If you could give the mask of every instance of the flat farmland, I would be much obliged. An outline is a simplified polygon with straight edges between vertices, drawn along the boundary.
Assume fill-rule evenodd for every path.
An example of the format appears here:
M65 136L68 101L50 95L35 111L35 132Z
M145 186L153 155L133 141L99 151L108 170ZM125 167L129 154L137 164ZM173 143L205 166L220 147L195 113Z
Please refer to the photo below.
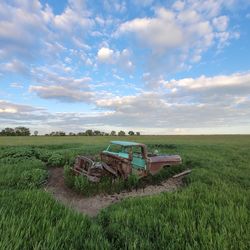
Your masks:
M0 137L0 249L250 249L250 243L250 142L250 135L233 135L207 136L164 136L88 137L84 136L46 137L41 136L33 137ZM137 198L127 198L100 211L96 217L92 218L60 203L46 190L46 182L48 178L49 168L57 166L63 167L71 163L77 154L95 155L107 145L110 140L126 140L143 142L147 144L150 150L158 149L160 153L180 154L183 159L183 166L192 169L192 173L184 178L182 187L175 191Z
M181 144L185 143L204 144L249 144L250 140L250 135L165 135L161 136L149 135L144 136L83 136L0 136L0 146L35 145L60 144L80 144L87 145L85 144L105 145L112 140L126 140L139 142L150 143L150 144L155 143L176 143Z

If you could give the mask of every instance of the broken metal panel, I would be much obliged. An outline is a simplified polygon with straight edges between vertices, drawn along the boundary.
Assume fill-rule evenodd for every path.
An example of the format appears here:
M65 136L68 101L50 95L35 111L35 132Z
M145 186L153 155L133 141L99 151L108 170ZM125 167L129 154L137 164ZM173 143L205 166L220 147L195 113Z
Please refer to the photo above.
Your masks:
M156 156L152 156L148 158L149 160L148 168L149 172L153 175L158 173L163 167L168 166L178 165L181 164L181 157L178 155L160 155Z
M153 156L149 157L150 162L153 163L157 163L161 162L168 163L173 164L171 163L176 163L180 164L181 162L181 157L178 155L155 155L157 156Z
M117 174L117 176L124 177L122 178L127 178L128 176L131 172L132 171L131 166L131 162L129 159L120 157L107 152L103 152L99 155L101 156L101 161L104 162L114 170Z

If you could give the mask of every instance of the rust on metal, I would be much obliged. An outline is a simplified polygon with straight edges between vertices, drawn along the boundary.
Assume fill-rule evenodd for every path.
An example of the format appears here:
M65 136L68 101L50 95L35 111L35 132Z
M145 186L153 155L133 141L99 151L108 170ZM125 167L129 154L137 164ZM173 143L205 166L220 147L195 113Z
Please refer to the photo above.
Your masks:
M74 173L78 175L85 175L89 181L96 182L100 181L101 177L105 176L109 176L112 178L118 178L116 177L127 179L132 172L137 174L141 177L151 174L153 175L159 172L163 167L168 166L179 165L182 161L180 155L160 155L156 154L148 153L146 145L141 143L120 141L112 141L110 145L105 150L100 153L101 162L96 162L88 157L82 156L77 156L73 169Z

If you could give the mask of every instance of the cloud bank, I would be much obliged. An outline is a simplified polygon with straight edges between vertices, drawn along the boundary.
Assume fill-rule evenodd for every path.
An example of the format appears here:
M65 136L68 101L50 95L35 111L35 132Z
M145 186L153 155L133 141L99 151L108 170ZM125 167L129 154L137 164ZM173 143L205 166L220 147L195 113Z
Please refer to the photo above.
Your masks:
M245 24L237 23L240 19L248 20L248 5L240 0L183 0L171 1L143 0L114 2L109 0L101 2L101 9L92 1L68 0L62 8L62 2L48 3L37 0L15 0L11 1L3 0L0 4L0 77L1 81L0 98L0 117L1 127L21 124L47 132L58 129L79 131L88 128L97 128L108 131L112 129L138 130L144 133L207 133L243 131L250 134L250 77L248 60L247 31L242 28ZM246 11L235 8L238 4L244 6ZM241 56L233 57L234 53Z

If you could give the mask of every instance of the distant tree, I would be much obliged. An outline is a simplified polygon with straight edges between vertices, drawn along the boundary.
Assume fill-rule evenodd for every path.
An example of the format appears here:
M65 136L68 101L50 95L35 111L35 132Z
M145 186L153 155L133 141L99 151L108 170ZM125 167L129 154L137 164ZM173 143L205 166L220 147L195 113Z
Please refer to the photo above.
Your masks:
M85 133L86 136L93 136L93 134L94 134L92 130L86 130Z
M136 135L139 136L140 136L140 132L136 132Z
M16 127L15 130L15 134L18 136L30 136L31 132L30 134L30 129L25 127L23 127L19 126L21 127Z
M109 133L104 133L105 136L109 136Z
M75 136L76 134L72 132L71 133L70 131L69 136Z
M54 131L50 133L50 136L65 136L66 134L66 133L62 131L58 131L54 132Z
M6 136L15 136L16 134L15 135L15 130L12 128L7 128L9 127L6 128L1 131L1 135Z
M6 128L5 131L6 129L6 134L11 136L15 136L16 134L16 133L15 129L11 128Z
M111 131L110 135L112 136L116 136L116 131Z
M85 136L87 134L84 132L80 132L76 134L79 136Z
M66 133L62 131L58 131L57 134L59 136L65 136L66 134Z
M38 130L34 131L34 135L37 136L38 135L38 131L36 131Z
M125 136L127 134L123 131L119 131L118 134L118 136Z
M29 128L23 127L16 127L15 129L11 128L7 128L3 129L0 133L0 135L9 136L28 136L30 135L30 131Z
M101 131L97 130L96 129L93 133L94 136L100 136L101 135Z
M132 131L130 131L127 133L131 136L135 135L136 134Z
M20 130L23 130L19 127L17 127L13 130L15 131L15 135L17 136L21 136L22 135L22 131Z

